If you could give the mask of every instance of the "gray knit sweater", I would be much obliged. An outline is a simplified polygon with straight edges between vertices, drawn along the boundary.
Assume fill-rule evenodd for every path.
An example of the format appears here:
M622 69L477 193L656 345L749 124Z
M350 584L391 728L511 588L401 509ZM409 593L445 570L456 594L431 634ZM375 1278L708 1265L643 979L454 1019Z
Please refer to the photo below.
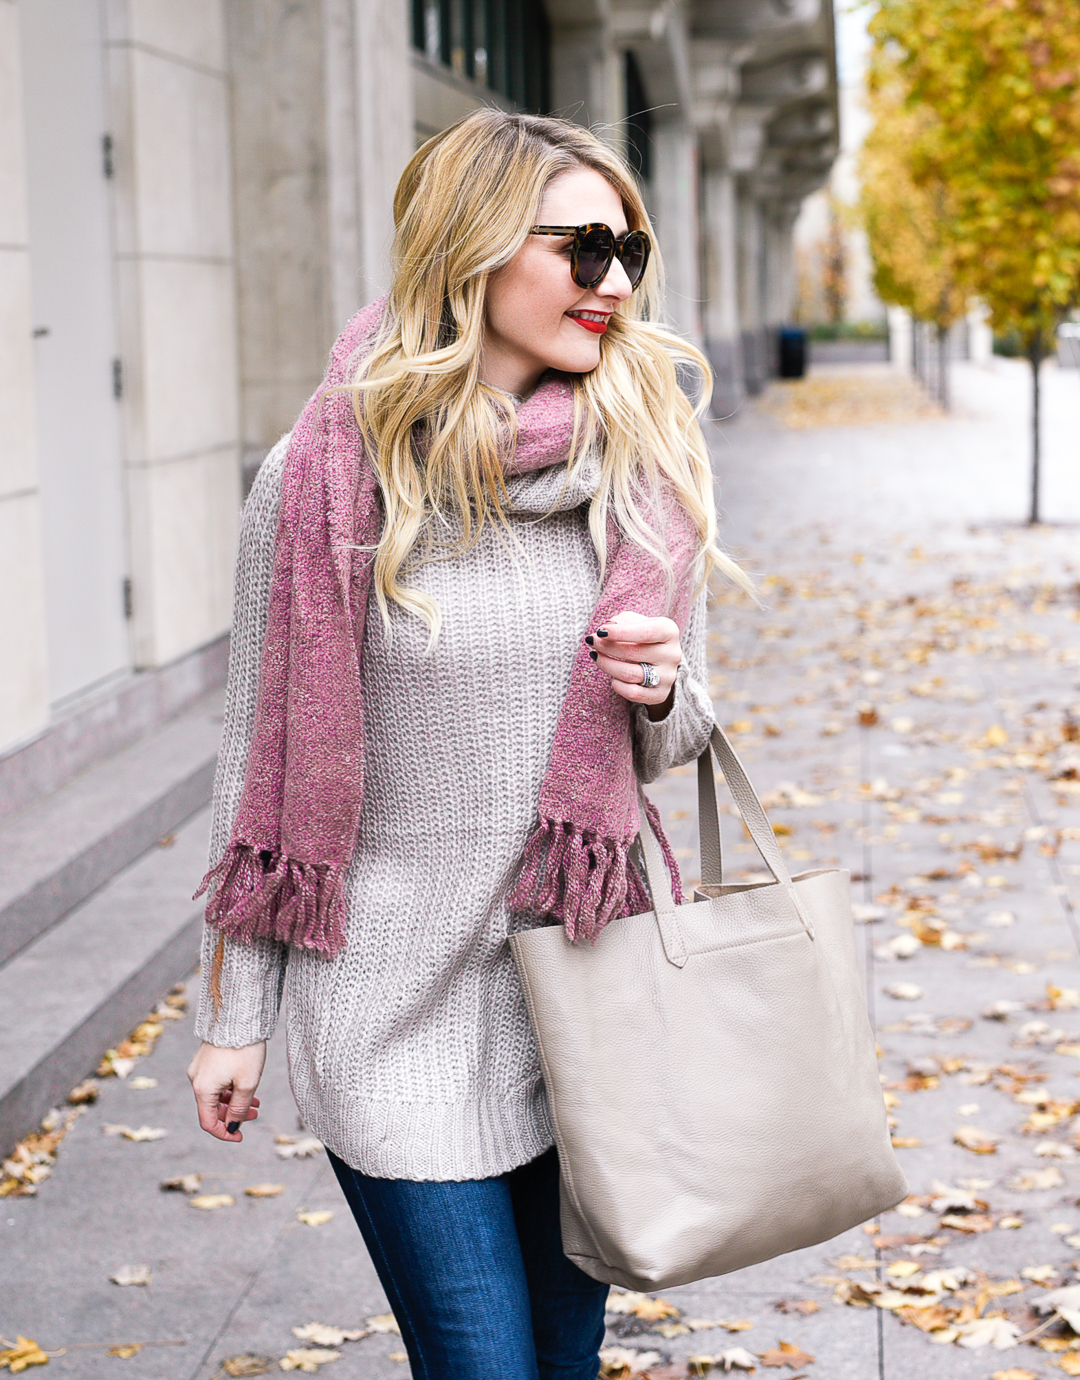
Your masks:
M205 932L197 1036L218 1046L240 1047L271 1036L284 992L290 1083L304 1123L342 1159L368 1176L422 1180L464 1180L498 1175L538 1155L553 1143L536 1049L506 939L508 883L536 820L536 806L571 668L598 595L598 566L583 507L597 480L587 466L569 488L564 467L521 476L510 483L516 550L493 528L467 553L430 561L410 578L440 602L445 624L435 652L426 654L427 627L394 606L391 639L375 606L370 609L362 652L366 760L364 805L348 880L347 948L334 960L263 939L250 946L226 941L217 1019L207 985L217 930ZM222 857L239 803L252 731L287 437L263 463L245 509L240 540L224 729L214 793L210 862ZM706 742L713 718L704 663L705 615L702 597L689 618L673 709L655 724L640 706L634 711L635 757L643 781L696 757Z

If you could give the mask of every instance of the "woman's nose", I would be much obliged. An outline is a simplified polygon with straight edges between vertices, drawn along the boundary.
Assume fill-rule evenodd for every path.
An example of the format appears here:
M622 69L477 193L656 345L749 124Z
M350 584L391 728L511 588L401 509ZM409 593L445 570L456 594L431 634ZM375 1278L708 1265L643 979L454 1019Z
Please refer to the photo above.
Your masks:
M623 301L631 295L633 288L618 256L614 257L606 275L594 289L597 295L617 301Z

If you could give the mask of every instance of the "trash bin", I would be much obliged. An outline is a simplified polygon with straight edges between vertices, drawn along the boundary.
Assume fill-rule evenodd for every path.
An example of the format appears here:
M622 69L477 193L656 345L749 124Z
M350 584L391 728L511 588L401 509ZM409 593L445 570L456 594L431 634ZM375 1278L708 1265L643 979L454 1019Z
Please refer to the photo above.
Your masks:
M807 362L807 332L801 327L783 327L779 333L779 377L786 379L797 379L805 376Z

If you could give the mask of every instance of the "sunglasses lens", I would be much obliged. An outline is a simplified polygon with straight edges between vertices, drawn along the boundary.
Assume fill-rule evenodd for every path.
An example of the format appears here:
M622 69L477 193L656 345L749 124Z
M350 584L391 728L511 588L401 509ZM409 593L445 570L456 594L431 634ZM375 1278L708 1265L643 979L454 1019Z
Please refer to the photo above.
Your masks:
M639 284L647 262L649 250L649 241L642 232L635 231L629 233L623 241L621 261L631 286L635 288Z
M600 282L606 274L613 258L614 248L614 237L610 231L605 229L588 230L579 240L577 250L577 281L580 286L591 287Z

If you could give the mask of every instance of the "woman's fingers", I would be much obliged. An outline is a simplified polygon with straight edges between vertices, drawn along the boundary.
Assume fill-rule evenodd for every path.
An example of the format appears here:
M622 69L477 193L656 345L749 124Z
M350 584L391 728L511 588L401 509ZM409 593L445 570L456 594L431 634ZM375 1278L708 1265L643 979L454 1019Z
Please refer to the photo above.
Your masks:
M606 647L616 655L622 655L625 648L644 646L650 647L671 642L677 646L680 634L678 626L673 620L663 617L648 617L630 612L623 612L606 621L594 634L594 645Z
M204 1043L197 1052L188 1070L188 1076L193 1088L201 1129L218 1139L237 1142L242 1140L241 1125L257 1118L260 1101L255 1094L262 1072L265 1055L265 1041L238 1049L217 1047Z
M634 660L626 660L614 658L602 652L597 655L597 665L609 675L612 679L626 685L643 685L642 661L653 665L661 683L652 689L670 688L675 678L676 667L668 664L659 664L649 661L643 647L641 658Z

